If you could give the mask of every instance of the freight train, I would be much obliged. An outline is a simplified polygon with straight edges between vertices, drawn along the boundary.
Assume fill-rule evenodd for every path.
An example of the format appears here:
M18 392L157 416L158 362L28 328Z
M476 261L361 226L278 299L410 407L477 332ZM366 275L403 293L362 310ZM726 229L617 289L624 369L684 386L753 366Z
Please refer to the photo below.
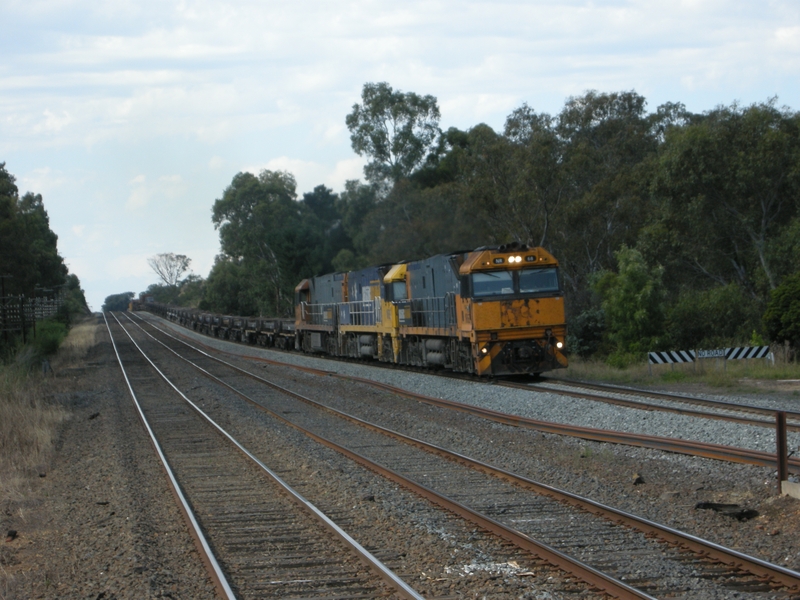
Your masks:
M254 344L333 356L367 359L390 363L438 368L486 376L539 373L568 366L565 352L566 332L564 298L556 259L542 248L513 244L439 255L421 260L375 266L355 271L317 276L301 281L295 289L295 320L227 316L139 302L136 307L150 310L197 331L217 337Z

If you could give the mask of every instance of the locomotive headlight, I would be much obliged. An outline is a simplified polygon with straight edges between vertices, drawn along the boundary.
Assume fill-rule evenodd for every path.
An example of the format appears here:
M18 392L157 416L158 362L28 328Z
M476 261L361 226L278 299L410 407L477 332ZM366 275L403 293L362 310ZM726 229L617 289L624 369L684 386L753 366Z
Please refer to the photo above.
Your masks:
M485 354L489 351L488 350L487 347L483 347L481 350L482 353Z
M559 350L560 349L563 347L563 343L560 341L559 340L556 344L556 346Z

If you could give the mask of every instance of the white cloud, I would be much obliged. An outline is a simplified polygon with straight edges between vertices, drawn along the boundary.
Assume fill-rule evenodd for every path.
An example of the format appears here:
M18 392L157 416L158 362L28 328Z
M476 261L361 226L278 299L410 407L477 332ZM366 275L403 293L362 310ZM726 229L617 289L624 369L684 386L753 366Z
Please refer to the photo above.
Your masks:
M56 171L49 167L41 167L33 169L18 179L18 187L22 193L29 191L42 194L47 204L49 194L53 193L69 184L68 178L64 176L61 171Z
M125 208L130 211L136 211L145 207L149 204L151 196L149 190L145 187L138 187L131 192L125 204Z
M343 190L345 181L352 179L363 179L363 167L366 161L359 157L352 158L338 161L331 167L325 164L282 156L271 160L261 166L246 166L242 170L256 175L265 169L273 171L287 171L296 178L298 198L304 193L312 191L314 187L322 184L332 189L336 192Z
M45 109L43 113L44 120L40 122L33 127L33 133L39 133L58 132L65 127L74 121L74 119L67 111L61 111L61 115L57 115L48 109Z
M168 175L160 176L154 184L148 184L147 179L145 175L138 175L129 181L129 185L133 187L129 195L125 206L128 211L137 211L149 205L152 199L157 198L161 200L175 200L185 194L187 187L180 175Z
M363 172L363 168L366 163L366 161L360 157L357 157L337 162L332 172L329 173L325 180L326 185L336 191L343 191L346 180L364 179Z
M202 274L200 256L209 269L218 245L209 210L240 165L291 171L297 179L299 196L321 183L339 192L347 179L362 178L364 159L353 154L344 121L367 81L388 81L395 89L437 96L442 112L442 127L470 128L482 121L499 130L510 111L525 102L538 111L558 113L566 97L592 89L607 91L635 89L647 97L651 110L666 100L681 101L697 112L737 99L746 104L778 94L780 103L796 103L800 95L800 5L796 1L686 0L665 4L656 0L515 0L421 1L355 0L345 3L314 0L294 4L256 0L108 0L9 0L3 3L4 35L0 39L0 156L23 188L43 193L53 226L63 228L58 247L92 284L93 304L125 289L102 289L106 283L143 290L150 279L145 257L164 250L191 254L195 271ZM124 279L128 267L138 279Z

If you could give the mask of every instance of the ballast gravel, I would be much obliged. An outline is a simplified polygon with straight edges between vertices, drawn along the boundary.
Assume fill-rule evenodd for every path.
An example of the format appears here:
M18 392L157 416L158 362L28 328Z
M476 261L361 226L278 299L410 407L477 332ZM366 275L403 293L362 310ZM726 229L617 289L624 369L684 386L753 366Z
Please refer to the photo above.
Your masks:
M449 379L434 375L378 367L367 364L346 362L308 356L299 353L283 352L232 343L203 336L169 322L160 321L162 325L170 327L174 332L191 336L209 346L234 354L257 356L292 365L311 367L339 374L364 378L390 385L415 393L450 400L543 421L586 427L706 442L769 452L776 451L775 429L745 425L670 413L622 407L595 401L572 398L554 393L520 390L478 382ZM752 398L706 395L710 398L745 404L755 403ZM800 453L800 433L790 432L787 437L788 447ZM779 408L787 410L800 410L800 399L788 399L780 402Z
M325 398L339 408L379 423L382 418L399 431L412 434L560 488L639 515L794 570L800 570L800 501L776 494L773 470L540 433L502 425L406 400L374 388L246 360L250 356L372 379L421 394L470 403L541 420L659 435L774 451L774 431L664 413L656 413L573 399L553 393L527 392L474 382L466 382L267 350L198 336L180 327L160 321L177 332L241 357L237 360L313 397ZM85 370L74 373L75 391L66 398L74 415L62 434L59 451L46 476L36 483L32 497L0 506L0 528L19 531L15 540L0 544L0 598L211 598L214 594L149 448L124 433L138 426L109 370L107 345L97 349ZM465 561L458 576L491 569L497 586L477 589L469 597L491 597L503 588L503 566ZM698 503L734 503L757 514L744 521L698 507ZM419 515L419 505L386 507ZM789 434L789 450L798 449L798 435ZM431 516L429 531L435 534L442 524ZM796 410L797 400L787 396L784 407ZM747 598L747 593L734 592L728 597ZM752 396L739 401L758 404ZM548 597L547 592L524 597Z

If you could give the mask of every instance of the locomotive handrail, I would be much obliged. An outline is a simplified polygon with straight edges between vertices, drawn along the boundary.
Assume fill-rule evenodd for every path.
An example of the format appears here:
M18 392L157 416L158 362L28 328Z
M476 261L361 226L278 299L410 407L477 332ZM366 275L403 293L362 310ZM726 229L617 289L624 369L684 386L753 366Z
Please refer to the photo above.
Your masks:
M454 294L455 293L449 292L442 297L435 297L415 298L406 300L394 301L391 303L399 308L411 307L411 325L415 327L426 327L445 328L456 324Z
M371 300L365 300L337 303L340 324L347 325L373 325L380 324L382 315L381 298L376 298Z

